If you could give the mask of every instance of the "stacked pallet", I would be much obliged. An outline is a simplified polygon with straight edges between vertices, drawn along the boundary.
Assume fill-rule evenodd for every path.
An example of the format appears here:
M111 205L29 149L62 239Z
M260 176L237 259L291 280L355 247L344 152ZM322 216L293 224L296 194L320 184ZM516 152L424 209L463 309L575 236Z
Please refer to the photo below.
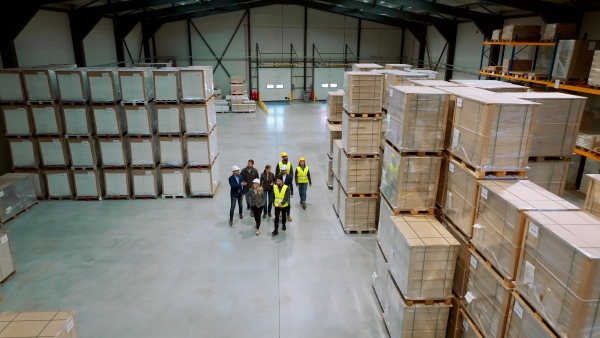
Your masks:
M248 99L248 94L246 90L246 82L244 78L239 76L231 76L230 79L230 89L231 111L241 113L251 113L256 111L256 102Z
M360 64L362 63L357 63L352 65L352 71L367 71L384 69L384 66L372 63L366 63Z
M506 82L499 81L495 80L451 80L451 82L465 86L470 87L482 89L494 92L526 92L530 91L530 88L526 86L522 86Z
M333 169L333 160L335 140L342 140L342 117L344 113L343 102L343 90L333 92L328 92L326 104L327 110L327 115L326 134L328 147L327 158L328 162L327 175L327 180L326 182L329 189L334 189L334 182L338 179Z
M394 70L408 71L409 70L412 68L412 65L406 64L385 64L385 69Z
M23 173L9 173L0 176L0 210L3 210L0 214L0 226L2 226L22 213L28 210L38 203L36 189L36 179L33 174ZM1 266L0 268L0 275L1 273Z
M394 86L412 86L412 80L423 80L427 79L427 74L391 69L385 69L383 70L373 70L373 72L379 73L384 75L384 86L382 103L382 107L386 112L389 108L390 94L390 88Z

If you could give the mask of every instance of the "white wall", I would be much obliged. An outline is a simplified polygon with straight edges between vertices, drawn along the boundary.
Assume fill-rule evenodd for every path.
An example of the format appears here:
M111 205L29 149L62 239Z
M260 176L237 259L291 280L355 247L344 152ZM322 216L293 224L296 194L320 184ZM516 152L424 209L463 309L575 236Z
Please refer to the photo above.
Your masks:
M166 23L155 33L155 39L157 56L168 57L185 57L191 55L189 50L188 41L188 28L187 21L176 21L178 22ZM178 61L178 66L188 66L189 62L187 58Z
M75 60L68 17L68 14L59 12L40 10L36 14L16 38L14 42L18 60L19 66L32 66L50 64L74 64Z
M453 73L453 78L460 79L468 79L477 77L482 49L483 35L475 25L473 22L458 24L456 48L455 52L454 63L456 67ZM484 66L487 66L487 58L484 62Z
M402 28L394 27L363 20L361 26L361 35L360 58L360 62L369 62L390 63L397 62L400 58L402 35Z
M115 43L113 24L113 20L109 18L103 18L93 30L88 35L83 41L86 62L88 66L107 64L117 62L116 48Z
M418 54L419 50L420 43L419 42L410 31L411 30L406 29L405 33L404 46L404 52L403 56L408 60L406 62L415 66L417 65Z
M142 41L142 30L141 23L138 23L125 38L123 43L124 49L125 61L142 59L144 56L143 47L141 43ZM131 54L131 59L125 45L126 44Z

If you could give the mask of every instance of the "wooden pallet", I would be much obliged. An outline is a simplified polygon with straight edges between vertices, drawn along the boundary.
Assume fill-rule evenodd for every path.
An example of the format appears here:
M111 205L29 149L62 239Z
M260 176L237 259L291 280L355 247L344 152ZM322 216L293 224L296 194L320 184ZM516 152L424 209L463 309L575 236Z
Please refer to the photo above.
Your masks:
M152 199L157 199L160 197L157 195L147 195L143 196L139 195L134 195L133 194L132 199L139 199L143 200Z
M102 200L102 196L76 196L74 199L78 201L92 201L92 200L96 201L100 201Z
M27 105L27 101L0 101L0 105Z
M254 113L257 111L231 111L231 113L238 113L245 114L250 113Z
M109 200L129 200L131 197L128 195L114 196L110 196L108 195L104 197L104 199Z
M138 164L134 165L130 165L130 167L133 169L147 169L151 170L156 169L156 167L159 165L155 164Z
M377 198L379 194L375 193L346 193L346 197L349 198Z
M170 198L176 199L177 198L185 198L188 196L184 195L167 195L163 194L162 197L163 199Z
M415 209L409 210L401 210L393 209L392 211L394 215L435 215L435 208L430 208L426 210L419 210Z
M212 194L192 194L188 197L193 198L212 198L215 196Z
M50 200L60 200L58 201L67 200L73 200L73 197L71 196L48 196L47 199Z
M105 106L110 105L108 106L120 105L121 100L116 100L118 101L91 101L88 103L92 106Z
M161 168L170 169L182 169L187 165L183 164L171 165L172 164L159 164L160 169Z
M88 139L96 135L91 133L89 134L65 134L64 137L67 138L84 139Z
M212 166L212 164L187 164L188 169L189 168L206 169L210 169Z
M379 159L379 154L360 155L357 154L349 154L347 155L349 159Z
M0 284L4 284L5 283L10 279L16 274L16 267L15 270L5 278L3 279L5 280L0 281ZM3 299L1 295L0 296L0 302Z
M529 157L529 162L536 162L555 161L562 161L569 162L571 161L571 157L558 157L544 156L540 156L538 157Z
M158 105L179 105L181 102L178 100L154 100L153 102Z
M96 166L80 166L76 167L71 167L71 170L76 171L85 171L96 170L99 168Z
M124 133L122 134L97 134L97 138L110 139L120 139L124 137L125 137L126 134Z
M42 100L40 101L27 101L27 105L40 105L55 104L55 101L51 100Z
M74 106L75 105L87 105L88 103L88 101L83 100L81 101L59 101L59 104L63 106L68 105Z
M50 138L57 137L61 137L64 135L61 133L35 133L34 135L37 137L43 137Z
M68 170L69 168L69 166L65 165L45 165L41 166L42 169L51 170Z
M382 113L365 113L359 114L355 113L351 113L345 112L352 118L381 118Z
M2 223L0 223L0 226L4 226L21 215L22 214L31 209L31 208L39 203L39 201L37 201L30 206L22 210L16 214L12 217L6 220Z
M131 134L127 133L126 135L130 138L147 139L151 139L153 137L153 133L151 134Z
M478 169L472 166L461 159L453 155L450 155L450 159L454 159L460 165L465 169L474 173L477 179L485 178L483 177L487 176L504 177L509 176L526 177L526 169L518 170L490 170Z
M120 170L125 169L129 166L127 165L102 165L101 168L106 169L111 169L113 170L122 169Z
M148 106L150 101L151 102L153 101L149 100L151 101L145 100L141 100L137 101L121 101L121 106Z
M162 132L157 132L156 135L158 136L175 137L181 137L186 133L182 131L183 132L172 132L168 133Z
M401 156L422 156L420 157L428 156L439 157L443 155L444 154L444 150L432 151L410 151L402 150L398 148L388 140L386 139L385 141L387 145L394 149L397 152L401 154Z
M328 124L334 124L334 125L338 124L342 124L342 123L341 119L340 121L333 121L328 119L328 121L327 119Z

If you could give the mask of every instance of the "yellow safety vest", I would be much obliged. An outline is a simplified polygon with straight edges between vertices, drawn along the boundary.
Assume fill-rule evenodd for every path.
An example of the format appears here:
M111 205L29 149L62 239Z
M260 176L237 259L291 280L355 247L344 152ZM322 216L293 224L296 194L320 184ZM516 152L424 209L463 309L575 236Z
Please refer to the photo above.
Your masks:
M281 189L281 191L278 185L275 185L274 188L274 203L276 204L280 204L283 200L287 191L288 187L287 185L283 185ZM285 205L282 205L280 206L281 208L289 206L287 202Z
M288 168L286 172L289 174L291 174L293 170L292 171L291 164L288 160L288 165L287 163ZM278 164L279 168L280 173L281 171L281 167L287 164L284 164L281 160Z
M307 177L309 169L308 166L305 166L303 171L301 166L298 166L297 169L297 182L295 183L309 183L308 176Z

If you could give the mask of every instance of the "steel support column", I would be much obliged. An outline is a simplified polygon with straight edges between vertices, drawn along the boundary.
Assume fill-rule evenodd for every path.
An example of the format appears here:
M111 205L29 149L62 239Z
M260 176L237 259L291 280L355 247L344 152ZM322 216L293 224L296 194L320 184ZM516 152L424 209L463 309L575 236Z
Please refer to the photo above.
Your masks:
M85 57L84 40L98 23L102 20L102 15L85 15L77 10L69 12L69 19L72 42L76 64L81 67L88 66Z
M125 57L125 51L124 40L128 34L132 31L135 26L137 25L138 21L126 19L122 19L116 16L113 20L113 25L117 58L117 62L124 62L126 58Z
M361 41L362 23L362 19L359 18L358 21L358 28L357 33L358 31L357 42L357 53L356 57L357 59L357 63L360 62L360 53Z
M6 13L0 22L0 54L2 58L3 68L11 68L18 67L18 61L14 43L14 41L19 34L25 27L37 12L40 5L40 1L6 1L3 4L3 13Z

